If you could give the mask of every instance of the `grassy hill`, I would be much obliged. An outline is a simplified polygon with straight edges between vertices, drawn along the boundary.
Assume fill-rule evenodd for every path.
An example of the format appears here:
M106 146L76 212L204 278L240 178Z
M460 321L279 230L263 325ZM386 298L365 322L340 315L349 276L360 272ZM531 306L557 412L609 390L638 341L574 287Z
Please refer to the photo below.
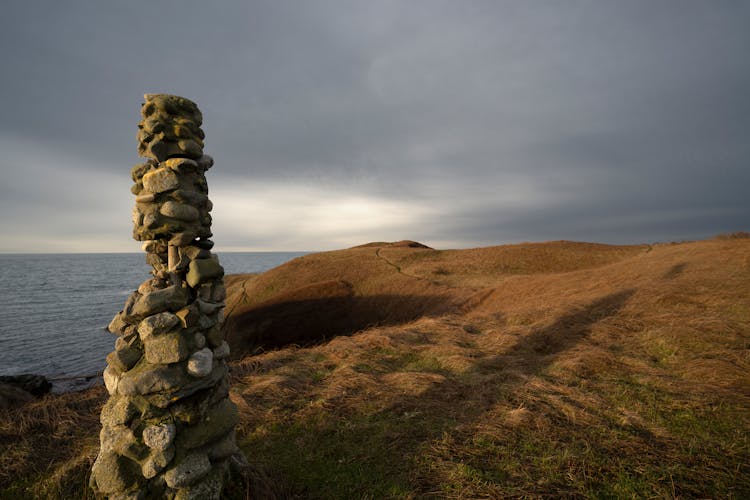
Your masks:
M637 497L750 497L750 239L739 238L664 245L620 246L558 242L440 251L414 245L381 243L304 256L261 275L229 276L225 331L234 349L232 398L242 413L238 439L255 469L249 487L256 497L347 498L484 498L532 496ZM98 446L97 415L105 396L101 388L79 394L52 396L0 416L0 490L19 498L41 495L82 497L88 468Z

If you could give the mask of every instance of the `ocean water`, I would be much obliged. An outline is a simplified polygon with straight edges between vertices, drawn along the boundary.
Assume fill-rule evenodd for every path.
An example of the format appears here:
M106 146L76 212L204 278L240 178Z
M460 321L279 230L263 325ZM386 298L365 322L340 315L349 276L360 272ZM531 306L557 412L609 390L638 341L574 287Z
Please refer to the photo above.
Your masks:
M41 374L53 379L53 391L57 392L85 387L97 381L99 375L106 365L105 356L113 350L115 336L106 331L106 327L114 315L121 310L128 296L142 282L150 277L150 267L145 262L145 253L126 254L0 254L0 375L15 375L25 373ZM227 274L263 272L305 253L303 252L244 252L240 253L219 253L219 259Z

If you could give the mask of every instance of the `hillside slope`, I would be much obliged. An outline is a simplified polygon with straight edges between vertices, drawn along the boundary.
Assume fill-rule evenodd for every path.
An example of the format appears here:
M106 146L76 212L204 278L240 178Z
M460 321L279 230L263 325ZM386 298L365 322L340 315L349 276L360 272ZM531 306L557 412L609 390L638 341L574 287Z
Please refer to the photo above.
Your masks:
M616 246L566 242L515 245L464 250L438 251L413 242L399 242L395 244L373 243L343 250L306 255L260 275L239 275L227 277L227 320L223 328L237 359L256 350L297 343L302 345L356 332L377 325L398 324L425 316L432 316L461 311L493 286L497 286L510 276L560 272L593 268L644 252L648 246Z
M368 293L386 295L394 311L418 291L421 297L441 297L421 319L391 322L305 349L289 348L243 359L236 366L235 400L243 407L244 442L257 459L304 496L317 498L378 497L425 497L472 498L517 496L718 497L743 498L750 494L750 239L649 246L618 247L560 242L453 251L374 246L308 256L246 282L247 307L252 309L252 293L260 294L259 302L301 290L304 283L341 279L365 300Z

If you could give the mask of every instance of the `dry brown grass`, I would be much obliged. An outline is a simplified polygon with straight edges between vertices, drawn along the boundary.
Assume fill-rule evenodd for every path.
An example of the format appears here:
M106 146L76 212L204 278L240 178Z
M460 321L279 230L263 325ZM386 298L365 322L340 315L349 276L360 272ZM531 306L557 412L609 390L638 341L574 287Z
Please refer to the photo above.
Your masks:
M438 290L454 298L450 310L413 321L371 328L309 348L278 351L244 359L236 371L235 397L254 410L243 421L248 449L256 449L257 460L270 462L308 497L368 496L465 498L511 496L725 496L739 498L750 492L750 446L746 432L750 425L750 242L733 238L675 245L627 247L557 243L445 252L407 248L366 247L316 256L314 264L299 262L278 271L295 288L292 269L307 269L306 279L318 280L339 275L364 291L377 288L356 279L375 281L390 290ZM376 277L359 267L380 265L376 259L388 259ZM519 252L526 255L512 268L507 265ZM436 266L444 270L436 280L430 270Z
M365 320L348 324L347 336L320 335L328 340L304 347L289 346L243 358L233 363L231 396L241 410L240 441L254 467L255 497L348 498L649 497L689 498L704 497L747 498L750 494L750 244L747 238L719 238L707 241L669 245L618 247L561 242L457 251L376 245L306 256L257 277L228 277L230 319L271 311L289 325L326 325L319 321L297 321L294 315L314 313L320 307L336 306L319 314L349 317L364 314ZM0 419L3 484L57 484L27 491L74 491L96 447L95 421L102 395L93 392L77 403L74 395L55 411L42 402ZM40 420L23 431L42 429L50 438L28 436L13 442L14 426ZM44 458L49 466L30 464L39 446L59 448ZM71 415L76 404L83 404L89 417ZM309 304L322 296L345 299ZM70 458L77 473L65 472Z
M107 395L102 386L85 392L59 395L50 395L19 408L0 412L0 492L3 498L77 498L87 491L88 472L98 451L99 413Z

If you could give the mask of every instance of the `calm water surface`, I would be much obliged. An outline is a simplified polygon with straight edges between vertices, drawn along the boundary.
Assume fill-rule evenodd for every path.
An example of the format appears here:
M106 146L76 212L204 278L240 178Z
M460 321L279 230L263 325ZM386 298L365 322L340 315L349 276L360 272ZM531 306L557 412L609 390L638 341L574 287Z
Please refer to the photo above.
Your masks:
M151 275L143 253L128 254L0 254L0 375L14 375L24 373L34 373L65 380L52 381L56 391L69 390L88 385L91 381L66 378L99 373L106 366L105 357L113 349L115 337L104 329L113 317L122 308L128 295ZM218 253L227 274L263 272L305 253L303 252L248 252L244 253Z

